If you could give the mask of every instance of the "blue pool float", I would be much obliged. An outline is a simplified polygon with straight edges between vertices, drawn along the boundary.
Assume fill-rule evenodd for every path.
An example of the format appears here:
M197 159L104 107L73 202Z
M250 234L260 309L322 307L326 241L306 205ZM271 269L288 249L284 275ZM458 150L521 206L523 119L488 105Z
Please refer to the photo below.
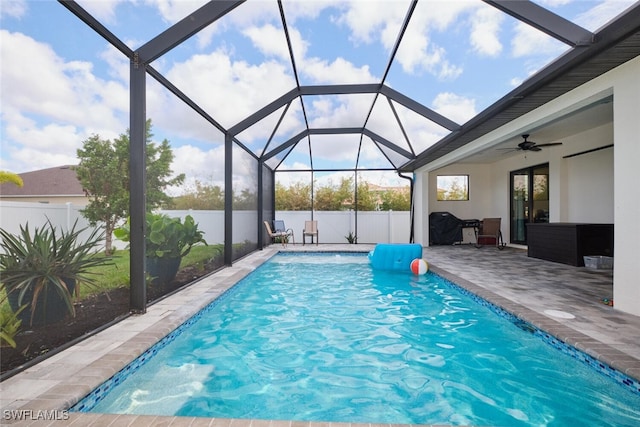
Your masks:
M385 270L409 272L411 262L417 258L422 258L422 246L419 244L377 244L373 250L369 252L368 257L373 269L378 270Z

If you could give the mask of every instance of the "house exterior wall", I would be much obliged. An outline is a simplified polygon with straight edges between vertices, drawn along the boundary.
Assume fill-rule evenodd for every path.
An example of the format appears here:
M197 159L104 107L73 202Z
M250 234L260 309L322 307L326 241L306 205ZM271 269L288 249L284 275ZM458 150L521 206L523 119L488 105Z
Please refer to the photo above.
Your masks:
M575 222L614 223L614 147L565 159L560 158L556 160L560 165L561 175L566 177L561 183L556 175L554 182L560 189L560 218L560 222ZM567 144L576 139L600 146L608 145L613 143L613 126L612 124L595 129L591 132L567 138ZM570 144L566 150L570 150Z
M421 206L421 222L416 224L416 233L426 245L428 241L428 216L430 212L446 210L461 218L481 218L485 216L499 216L503 218L502 229L505 241L509 242L509 171L549 162L550 172L550 222L586 222L615 223L614 269L614 300L616 309L640 316L640 265L636 247L640 232L640 204L636 172L640 158L640 121L637 114L640 109L640 58L636 58L486 135L462 148L439 159L416 172L416 192L424 197ZM607 124L562 138L563 145L536 152L527 152L487 165L460 163L459 161L479 150L492 149L491 145L558 119L567 113L607 97L613 94L613 123ZM470 174L470 202L436 202L435 176L446 173ZM563 156L611 144L615 147L569 158Z

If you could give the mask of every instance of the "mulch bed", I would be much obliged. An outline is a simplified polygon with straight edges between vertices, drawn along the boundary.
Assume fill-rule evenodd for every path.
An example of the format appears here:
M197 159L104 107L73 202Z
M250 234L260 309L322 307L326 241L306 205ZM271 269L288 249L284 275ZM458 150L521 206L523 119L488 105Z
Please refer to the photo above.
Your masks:
M3 375L8 372L20 367L35 359L95 330L112 321L127 314L129 310L129 288L118 288L105 293L101 293L84 299L75 303L76 316L65 319L55 323L36 327L23 326L15 339L17 348L4 347L0 348L0 370ZM147 301L153 301L209 273L219 266L207 265L204 269L195 267L182 269L171 284L165 286L161 289L149 287L147 291Z

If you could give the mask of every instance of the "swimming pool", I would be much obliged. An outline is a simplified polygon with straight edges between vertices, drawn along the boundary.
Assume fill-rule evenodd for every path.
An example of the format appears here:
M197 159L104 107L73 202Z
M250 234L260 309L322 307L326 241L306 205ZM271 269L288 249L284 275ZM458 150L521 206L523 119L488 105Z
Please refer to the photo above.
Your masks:
M635 425L639 419L640 397L544 342L534 328L476 298L471 297L440 277L371 271L365 255L327 254L322 255L280 254L257 270L148 353L144 362L136 362L77 405L75 410L114 413L136 413L220 417L388 423L526 425L573 424L579 420L581 425ZM555 372L549 363L557 362Z

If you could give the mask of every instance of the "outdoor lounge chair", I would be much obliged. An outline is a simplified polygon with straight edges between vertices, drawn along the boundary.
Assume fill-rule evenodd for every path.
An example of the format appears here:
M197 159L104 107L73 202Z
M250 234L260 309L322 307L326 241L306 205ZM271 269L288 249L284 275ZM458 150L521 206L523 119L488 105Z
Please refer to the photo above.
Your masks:
M505 243L503 241L501 231L501 218L484 218L480 223L476 235L476 248L479 248L485 245L489 245L494 246L501 250L505 247Z
M319 237L318 229L317 224L317 220L312 220L310 221L305 221L305 224L303 232L303 246L305 243L306 236L311 236L311 244L313 244L315 235L316 245L318 245Z
M290 235L291 241L295 245L295 241L293 229L289 228L287 229L283 220L274 220L273 223L274 227L273 227L276 233L284 233L287 237L287 242L289 238Z
M286 232L276 232L272 231L272 229L268 221L263 221L267 234L271 237L272 241L272 243L281 243L283 247L287 245L288 239Z

